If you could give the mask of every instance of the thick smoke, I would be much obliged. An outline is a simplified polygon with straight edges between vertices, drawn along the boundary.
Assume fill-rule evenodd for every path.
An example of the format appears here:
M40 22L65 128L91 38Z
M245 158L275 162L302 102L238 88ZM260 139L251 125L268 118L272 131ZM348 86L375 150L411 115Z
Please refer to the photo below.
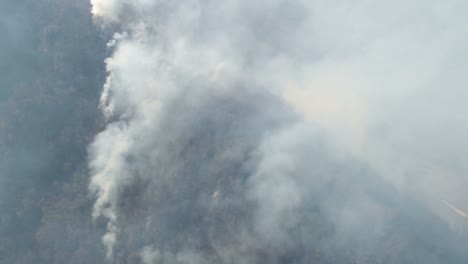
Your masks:
M90 147L91 191L95 198L93 217L108 226L102 240L107 249L108 260L139 259L145 263L426 263L459 263L463 255L459 238L451 232L460 225L447 226L459 220L460 201L468 201L463 189L468 180L465 136L468 129L465 82L467 32L466 2L453 0L440 3L433 1L308 1L300 0L238 1L187 0L175 1L141 0L91 0L94 18L107 31L116 31L108 46L113 52L107 63L108 78L102 94L101 107L109 122ZM417 241L431 240L430 245Z

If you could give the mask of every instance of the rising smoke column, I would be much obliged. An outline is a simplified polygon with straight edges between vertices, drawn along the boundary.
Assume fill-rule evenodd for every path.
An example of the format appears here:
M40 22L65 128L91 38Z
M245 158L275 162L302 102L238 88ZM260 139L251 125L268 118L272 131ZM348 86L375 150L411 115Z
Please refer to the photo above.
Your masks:
M92 13L104 30L117 30L108 46L113 52L107 63L108 78L102 94L101 107L109 123L90 146L91 190L96 199L92 217L106 220L107 232L102 238L110 260L115 258L114 249L142 252L140 258L147 263L229 263L239 255L244 256L236 262L254 263L260 259L275 263L309 261L313 258L300 252L330 244L322 252L343 248L354 238L362 248L372 248L372 243L380 239L388 228L389 205L368 193L380 193L386 198L395 189L426 198L448 193L457 198L463 197L462 191L449 192L467 180L459 174L466 171L462 158L463 148L446 149L462 141L460 136L432 139L441 132L431 125L433 106L444 110L437 111L436 122L443 122L454 131L467 131L466 119L457 117L460 110L450 106L460 104L467 95L460 89L465 77L458 73L465 64L456 60L456 56L466 54L458 43L466 43L466 20L460 10L467 5L454 0L439 7L437 3L393 1L343 3L339 1L220 1L93 0ZM442 85L462 94L454 99L437 89ZM426 153L426 144L434 146L448 161ZM307 238L320 232L332 239L327 242L318 242ZM381 176L393 186L385 188ZM314 216L318 210L324 219Z
M157 174L177 169L180 165L173 163L186 161L166 156L185 145L186 138L196 135L196 128L206 122L221 122L205 120L219 110L223 115L218 118L227 120L210 128L221 137L216 155L226 155L225 161L213 161L213 163L238 162L248 149L255 147L253 140L261 141L258 134L283 117L281 103L273 102L271 92L261 87L266 85L254 80L254 74L248 74L248 68L257 68L256 61L250 62L247 54L254 51L254 47L237 48L241 43L230 43L230 34L240 35L232 39L241 42L244 37L249 37L248 24L225 32L224 27L212 27L218 18L227 21L217 21L229 28L234 18L249 7L231 2L222 5L208 2L184 1L179 3L151 1L132 2L118 1L94 1L93 12L98 20L102 19L104 24L117 23L122 29L110 43L114 48L114 54L107 62L109 76L103 91L101 107L111 121L104 132L98 135L91 149L91 167L94 172L90 187L97 198L93 214L94 218L103 217L108 221L108 231L103 238L110 259L118 235L119 201L125 189L130 186L140 177L161 177L161 182L168 176ZM239 119L246 132L238 132L239 127L233 127L231 131L218 125L231 125L229 119ZM229 143L238 145L227 149L223 144L232 137L239 137L235 133L244 134L241 142ZM260 115L257 120L240 116L239 111L244 115ZM157 168L148 164L161 162L166 161ZM216 15L220 11L232 18ZM199 151L210 151L208 147ZM193 155L204 155L204 153L193 153ZM209 165L214 167L223 165ZM251 107L253 112L248 112Z

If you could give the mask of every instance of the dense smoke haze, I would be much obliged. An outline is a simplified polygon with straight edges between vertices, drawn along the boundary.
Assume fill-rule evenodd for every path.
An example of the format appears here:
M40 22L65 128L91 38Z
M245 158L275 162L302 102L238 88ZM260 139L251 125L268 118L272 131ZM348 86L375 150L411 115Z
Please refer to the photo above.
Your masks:
M245 0L16 0L0 0L0 68L2 72L0 85L0 263L228 264L391 263L468 263L468 154L468 89L468 61L468 2L455 0L437 1Z

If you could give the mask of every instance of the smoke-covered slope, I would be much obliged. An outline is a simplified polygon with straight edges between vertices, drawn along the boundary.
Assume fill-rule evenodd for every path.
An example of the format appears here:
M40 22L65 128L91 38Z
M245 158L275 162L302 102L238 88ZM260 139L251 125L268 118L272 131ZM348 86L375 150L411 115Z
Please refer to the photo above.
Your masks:
M0 0L0 174L0 263L231 264L388 263L468 263L465 204L467 131L465 81L467 32L466 4L461 1L364 1L278 0L262 1L162 0Z

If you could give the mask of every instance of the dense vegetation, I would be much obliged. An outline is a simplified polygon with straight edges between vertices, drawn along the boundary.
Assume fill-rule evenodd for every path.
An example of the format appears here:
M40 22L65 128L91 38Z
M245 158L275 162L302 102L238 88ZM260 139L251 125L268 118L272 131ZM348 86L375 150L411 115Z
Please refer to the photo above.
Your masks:
M35 0L8 0L0 2L0 31L2 35L0 42L0 170L0 263L69 263L71 254L83 254L70 263L83 263L92 255L89 250L99 251L98 235L84 233L92 223L89 216L90 204L87 198L86 148L98 128L100 115L96 105L105 76L104 67L105 43L96 29L89 14L89 1ZM93 239L93 246L80 253L76 248L84 248L79 243ZM76 236L86 236L84 241Z

